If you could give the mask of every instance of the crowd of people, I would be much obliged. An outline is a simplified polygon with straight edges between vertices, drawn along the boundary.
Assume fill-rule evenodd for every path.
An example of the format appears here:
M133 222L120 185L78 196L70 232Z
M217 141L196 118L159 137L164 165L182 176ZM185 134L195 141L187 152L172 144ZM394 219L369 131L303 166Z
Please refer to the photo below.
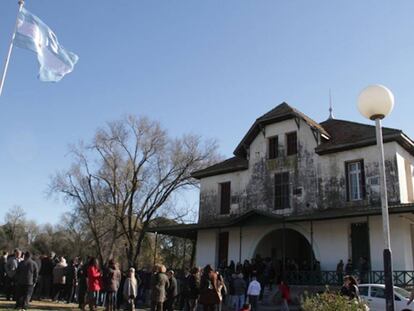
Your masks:
M301 268L294 260L288 259L282 269L282 262L274 262L269 258L262 259L259 255L253 259L235 264L232 260L228 266L223 264L216 270L209 264L202 269L195 267L189 270L177 271L177 275L172 269L167 270L164 265L157 264L151 269L136 270L132 267L122 272L118 263L110 259L105 265L101 265L95 257L88 257L84 262L80 257L75 257L68 261L63 257L53 253L42 256L36 255L16 249L12 254L4 253L0 260L0 286L7 300L15 300L17 309L26 310L32 298L38 300L48 299L62 303L77 303L80 309L96 310L98 306L104 306L106 311L121 310L133 310L140 305L150 306L152 311L171 311L175 310L196 311L199 306L206 311L220 311L224 309L234 311L257 311L259 301L263 298L263 294L266 287L271 291L275 284L281 310L289 310L290 290L284 278L285 273L294 273L310 266L304 261ZM343 274L354 271L350 260L345 266L341 260L337 267L337 273L344 282L341 293L351 299L358 297L358 286L355 278ZM364 268L365 261L361 260L360 266ZM314 262L314 268L318 269L318 262Z
M206 311L220 311L224 309L233 311L248 310L257 311L258 301L262 298L264 286L272 286L274 274L269 268L269 260L261 260L260 256L250 261L245 261L243 265L231 263L226 267L222 267L216 270L209 264L202 269L195 267L189 270L175 272L171 269L167 270L164 265L157 264L151 269L143 269L137 270L130 268L126 271L121 271L117 262L110 260L102 267L95 257L88 257L85 261L78 257L68 260L53 253L41 256L16 249L9 255L6 251L0 259L0 286L5 295L7 300L14 300L16 304L16 309L23 310L27 309L31 300L52 300L59 303L77 303L80 309L96 310L98 306L104 306L106 310L134 310L136 306L143 305L150 306L152 311L171 311L175 309L186 311L194 311L201 307ZM289 287L280 279L278 284L283 310L288 310L288 303L290 299Z
M27 309L31 299L50 299L56 302L78 303L80 308L84 310L89 304L89 310L95 310L98 305L105 305L106 310L117 310L124 304L130 303L130 299L137 296L138 288L138 283L135 277L135 271L132 267L124 274L122 274L117 263L110 259L104 267L100 267L97 258L89 257L84 263L81 258L75 257L67 263L65 258L52 253L48 256L36 256L27 251L23 254L20 250L16 249L12 254L4 253L0 260L0 284L7 300L16 300L16 309L23 310ZM122 284L122 292L120 290Z

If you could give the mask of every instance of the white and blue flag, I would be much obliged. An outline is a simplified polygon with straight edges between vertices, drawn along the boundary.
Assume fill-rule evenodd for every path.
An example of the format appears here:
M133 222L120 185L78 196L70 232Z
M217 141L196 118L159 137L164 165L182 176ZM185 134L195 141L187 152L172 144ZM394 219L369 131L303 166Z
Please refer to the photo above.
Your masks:
M18 16L16 32L14 40L14 44L21 48L28 49L36 53L40 67L39 74L39 79L42 81L47 81L56 82L62 79L64 76L72 71L78 59L77 55L64 49L59 43L55 34L49 27L36 16L31 13L24 8L22 8Z

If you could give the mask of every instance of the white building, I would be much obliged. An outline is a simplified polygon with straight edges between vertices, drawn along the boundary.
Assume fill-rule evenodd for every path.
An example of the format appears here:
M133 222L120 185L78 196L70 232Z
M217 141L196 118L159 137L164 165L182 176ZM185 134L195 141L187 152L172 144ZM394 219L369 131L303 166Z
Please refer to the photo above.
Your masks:
M340 258L345 262L350 258L356 263L363 256L369 261L371 270L382 270L383 241L379 189L378 156L374 126L331 118L319 124L287 104L283 103L256 120L234 151L234 157L200 171L194 172L193 177L200 180L199 223L172 227L156 228L159 233L183 236L197 239L196 264L202 266L206 264L227 264L232 260L237 263L254 257L258 254L278 260L291 258L299 262L320 262L321 271L335 270ZM414 142L399 129L383 128L390 220L391 242L394 270L408 271L413 270L414 250L414 193L413 184Z

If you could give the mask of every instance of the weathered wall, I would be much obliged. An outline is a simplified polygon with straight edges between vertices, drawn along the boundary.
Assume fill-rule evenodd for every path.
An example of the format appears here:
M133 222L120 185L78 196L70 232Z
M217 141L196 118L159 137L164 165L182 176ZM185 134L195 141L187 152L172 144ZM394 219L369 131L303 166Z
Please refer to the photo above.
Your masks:
M257 209L286 214L309 212L309 210L370 205L379 205L379 185L378 154L376 146L371 146L319 156L314 151L319 137L315 137L310 127L301 119L298 124L295 120L291 119L266 126L263 132L258 134L250 146L249 155L249 170L208 177L201 180L199 222L206 222L244 212L251 209ZM388 198L390 203L410 202L414 201L413 188L414 181L411 176L411 184L407 187L408 175L413 170L414 158L395 142L384 143ZM366 182L366 199L352 202L346 202L346 190L345 161L364 159L364 163ZM279 172L289 172L290 178L290 208L285 210L274 210L274 175ZM219 183L231 181L231 215L220 215ZM297 130L298 146L298 155L286 156L286 150L285 134ZM267 139L275 135L279 136L279 158L271 160L267 160Z
M216 265L217 255L217 230L199 230L198 233L197 238L196 261L198 266L204 266L208 264Z
M316 260L320 261L322 270L335 271L337 263L342 259L345 263L352 256L351 251L350 228L352 223L364 222L368 221L370 241L371 270L383 270L382 253L384 247L382 229L382 216L370 216L369 218L363 217L337 220L315 221L313 225L313 250ZM257 247L262 239L276 230L284 228L281 224L265 225L251 223L241 228L241 244L240 240L240 227L222 228L222 232L229 231L229 254L228 259L237 262L253 258L257 251ZM393 255L393 262L394 270L413 270L413 255L411 229L412 221L403 216L391 215L390 220L391 244ZM197 245L197 265L217 264L217 250L216 243L219 230L213 229L199 231L199 237ZM295 230L305 237L311 245L311 231L310 222L294 223L285 223L285 228Z
M380 205L379 185L374 183L374 181L379 181L378 154L376 145L324 155L319 158L319 165L321 190L319 199L321 208L343 207L347 207L363 205ZM361 159L364 160L366 187L366 196L365 200L350 202L346 202L346 187L345 162ZM384 150L388 196L389 202L396 203L400 203L399 179L398 175L397 156L396 158L398 144L394 142L384 144Z
M397 144L396 149L396 158L398 167L398 171L400 190L401 203L409 203L414 202L414 186L413 188L414 182L413 177L414 157L404 149L404 148Z
M225 217L219 215L219 183L231 181L232 208L231 214L239 214L251 209L257 209L273 211L274 199L274 175L279 172L289 172L291 185L290 190L291 198L291 209L276 211L280 213L290 213L296 210L306 210L317 207L318 193L317 156L314 152L317 142L311 130L304 121L299 121L299 129L295 120L286 120L266 127L264 132L257 136L250 146L249 169L245 171L225 174L203 178L201 182L200 201L199 222L205 222L214 218ZM297 130L298 148L298 155L286 156L286 149L285 134ZM267 138L279 135L279 158L272 160L267 160Z
M393 259L393 266L394 270L413 270L413 257L411 229L410 227L411 221L406 217L398 215L390 215L390 240ZM370 233L371 264L373 270L383 270L383 254L384 244L382 220L381 216L377 216L375 217L370 217L369 227Z

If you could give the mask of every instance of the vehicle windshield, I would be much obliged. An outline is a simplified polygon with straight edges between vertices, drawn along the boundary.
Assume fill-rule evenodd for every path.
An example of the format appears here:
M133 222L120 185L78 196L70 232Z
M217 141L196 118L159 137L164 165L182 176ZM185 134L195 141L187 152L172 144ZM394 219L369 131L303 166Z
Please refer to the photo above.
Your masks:
M394 292L398 294L403 297L408 298L410 298L410 292L409 292L406 290L402 288L398 287L394 287Z

